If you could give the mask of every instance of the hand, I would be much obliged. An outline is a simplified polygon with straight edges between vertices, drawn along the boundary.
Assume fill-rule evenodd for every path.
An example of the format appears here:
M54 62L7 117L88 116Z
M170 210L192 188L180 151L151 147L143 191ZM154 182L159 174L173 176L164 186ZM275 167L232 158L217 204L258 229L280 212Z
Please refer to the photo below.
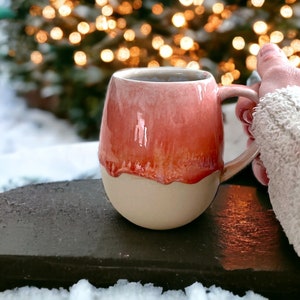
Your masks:
M266 44L261 49L257 57L257 70L261 78L261 82L252 86L252 88L258 92L259 98L264 97L267 93L271 93L278 89L279 89L294 85L300 86L300 69L298 69L291 64L283 52L275 44ZM251 100L244 98L239 98L236 108L236 113L240 120L242 121L244 129L249 136L248 143L249 144L253 142L254 138L251 132L252 114L255 104ZM266 170L259 156L252 162L253 173L262 184L267 185L269 180L268 179Z

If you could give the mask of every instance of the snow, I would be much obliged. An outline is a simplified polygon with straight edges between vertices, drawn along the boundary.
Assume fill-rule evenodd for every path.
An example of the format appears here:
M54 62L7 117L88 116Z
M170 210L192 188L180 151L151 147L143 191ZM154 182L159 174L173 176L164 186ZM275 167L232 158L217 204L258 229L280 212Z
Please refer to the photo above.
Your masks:
M0 192L28 184L45 182L91 178L100 178L100 172L97 157L98 142L84 142L76 133L75 129L67 121L57 119L54 115L49 112L44 111L27 107L24 99L18 98L10 85L8 80L3 74L0 78L0 88L2 92L0 100L0 164L1 168L0 179Z
M246 292L244 296L239 296L215 286L208 288L197 282L185 288L185 290L171 290L163 292L163 288L155 286L151 283L143 285L138 282L129 282L126 280L119 280L115 285L108 288L97 288L92 285L86 280L82 279L68 290L60 288L60 289L50 289L31 287L24 287L13 290L8 290L0 293L0 300L56 300L108 300L193 300L236 300L240 299L249 300L260 300L267 299L250 291Z

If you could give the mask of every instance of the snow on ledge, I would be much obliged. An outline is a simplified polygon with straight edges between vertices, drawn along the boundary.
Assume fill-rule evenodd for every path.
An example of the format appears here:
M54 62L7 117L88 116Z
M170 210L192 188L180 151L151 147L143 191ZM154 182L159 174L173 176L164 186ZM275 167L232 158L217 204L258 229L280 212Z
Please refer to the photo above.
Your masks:
M0 181L0 193L10 189L30 184L81 179L94 179L101 178L97 153L98 149L98 142L83 142L74 144L58 145L33 149L25 149L9 154L0 155L0 164L1 168Z
M150 283L143 285L138 282L129 282L123 279L118 281L115 285L108 288L97 288L92 285L86 280L82 279L77 283L70 287L69 291L65 289L50 289L31 287L23 287L12 290L7 290L1 293L0 294L0 300L39 300L43 299L56 300L90 300L94 299L125 300L138 300L142 299L147 300L227 300L264 300L266 298L251 291L246 292L244 296L240 297L228 291L215 286L208 288L197 282L187 287L183 290L170 290L163 292L162 287L157 287Z

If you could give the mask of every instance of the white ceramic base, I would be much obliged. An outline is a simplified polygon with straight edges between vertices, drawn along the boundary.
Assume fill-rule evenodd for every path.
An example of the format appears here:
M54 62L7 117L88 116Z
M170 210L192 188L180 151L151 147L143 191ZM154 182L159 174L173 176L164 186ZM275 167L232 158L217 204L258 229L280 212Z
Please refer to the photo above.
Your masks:
M194 184L188 184L177 182L165 185L152 180L129 174L123 174L118 177L113 177L108 174L104 167L101 167L102 178L105 190L110 201L116 210L127 219L135 224L146 228L160 230L170 229L182 226L189 223L194 220L204 212L211 203L216 193L219 184L220 176L220 172L215 172L205 178L199 182Z

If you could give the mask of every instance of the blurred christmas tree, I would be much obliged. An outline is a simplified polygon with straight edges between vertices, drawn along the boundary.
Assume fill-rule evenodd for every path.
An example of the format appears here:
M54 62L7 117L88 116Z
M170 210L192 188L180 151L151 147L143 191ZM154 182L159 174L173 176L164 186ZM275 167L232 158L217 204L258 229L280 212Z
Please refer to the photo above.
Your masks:
M87 138L97 137L106 87L112 72L123 67L150 67L170 65L191 68L200 68L208 70L213 73L217 81L223 84L244 83L252 70L256 67L256 55L261 45L268 42L277 43L296 66L300 66L300 42L298 30L300 26L300 6L296 0L277 1L252 0L246 1L184 0L173 1L135 0L130 1L116 0L13 0L10 8L15 15L13 21L7 20L8 45L6 53L2 53L2 60L7 63L12 77L18 84L19 91L38 90L46 101L51 97L58 97L59 104L55 111L57 115L68 119L75 123L80 134Z

